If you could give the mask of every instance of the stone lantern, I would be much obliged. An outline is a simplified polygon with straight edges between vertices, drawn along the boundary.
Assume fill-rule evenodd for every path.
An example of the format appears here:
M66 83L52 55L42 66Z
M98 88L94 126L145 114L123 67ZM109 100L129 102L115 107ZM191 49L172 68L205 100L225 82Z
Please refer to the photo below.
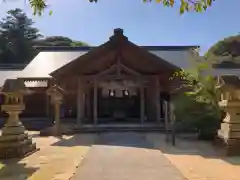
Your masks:
M62 103L64 94L65 91L59 86L57 85L53 85L46 90L47 95L49 95L51 99L51 103L53 104L54 108L54 124L53 128L51 128L52 133L58 136L61 136L62 133L61 132L60 114L60 107Z
M218 78L218 82L219 86L218 87L221 93L219 99L220 99L219 104L220 107L224 109L226 115L221 124L221 128L218 132L218 139L220 139L224 144L226 148L227 154L228 155L240 155L240 78L237 76L222 76Z
M16 79L7 79L4 84L1 92L4 96L4 103L1 107L1 110L6 112L9 116L7 121L2 130L2 134L0 137L0 158L13 158L22 157L32 153L36 151L36 144L32 142L31 138L29 138L27 132L26 134L25 129L24 127L19 119L19 114L25 109L25 105L23 101L23 99L24 95L28 92L25 86L23 81Z

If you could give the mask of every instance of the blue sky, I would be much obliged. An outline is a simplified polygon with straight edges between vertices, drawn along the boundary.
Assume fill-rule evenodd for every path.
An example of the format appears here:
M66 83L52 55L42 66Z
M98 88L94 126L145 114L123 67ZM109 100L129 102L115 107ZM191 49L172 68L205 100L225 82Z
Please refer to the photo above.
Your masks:
M36 23L35 25L39 28L42 34L46 36L58 35L67 36L76 40L81 40L93 45L99 45L106 41L112 33L113 28L123 28L125 34L131 41L140 45L201 45L201 52L205 52L212 44L225 37L238 34L240 30L240 24L237 20L239 15L240 0L217 0L211 8L206 12L201 14L193 13L189 13L179 16L179 7L171 8L164 8L162 5L154 3L143 3L142 0L101 0L97 3L89 3L88 0L48 0L50 7L53 11L53 15L49 17L48 13L41 17L35 17L31 15L31 10L28 4L23 0L6 0L11 2L1 4L0 18L5 16L6 11L18 7L23 9L29 16L33 18Z

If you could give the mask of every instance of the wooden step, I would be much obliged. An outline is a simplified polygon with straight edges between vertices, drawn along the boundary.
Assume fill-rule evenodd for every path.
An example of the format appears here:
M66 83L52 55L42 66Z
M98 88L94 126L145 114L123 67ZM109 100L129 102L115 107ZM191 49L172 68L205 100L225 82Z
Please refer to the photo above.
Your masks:
M108 126L110 127L87 127L75 128L73 131L76 133L93 132L124 132L128 131L143 132L149 132L158 131L163 132L164 130L164 128L162 127L116 127L112 126L114 127Z

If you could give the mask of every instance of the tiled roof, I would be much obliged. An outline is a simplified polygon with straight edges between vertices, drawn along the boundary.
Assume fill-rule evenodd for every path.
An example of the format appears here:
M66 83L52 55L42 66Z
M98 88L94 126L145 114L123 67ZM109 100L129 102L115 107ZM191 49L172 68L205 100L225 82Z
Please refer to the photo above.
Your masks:
M49 74L55 70L67 64L78 57L86 53L87 51L66 52L53 52L49 51L51 52L40 52L26 67L19 75L19 77L50 77L50 75Z
M5 80L9 78L10 79L21 77L29 78L30 77L36 77L41 78L50 77L49 74L55 70L67 64L78 57L88 52L87 48L82 50L70 51L45 51L41 52L22 70L12 70L8 69L0 70L0 86L2 86ZM176 51L168 53L166 52L168 51L149 51L152 53L181 68L188 68L187 51L186 52L182 51ZM235 68L236 69L222 68L216 68L218 69L214 69L213 75L235 75L240 76L240 67L239 69ZM34 83L26 84L28 87L32 86L39 84L35 82ZM40 84L42 85L40 86L46 86L44 85Z
M68 63L74 59L86 53L87 51L66 52L53 52L49 51L51 52L41 52L22 70L0 70L0 85L1 87L6 79L23 78L27 78L31 77L35 78L36 77L41 78L50 77L50 73Z

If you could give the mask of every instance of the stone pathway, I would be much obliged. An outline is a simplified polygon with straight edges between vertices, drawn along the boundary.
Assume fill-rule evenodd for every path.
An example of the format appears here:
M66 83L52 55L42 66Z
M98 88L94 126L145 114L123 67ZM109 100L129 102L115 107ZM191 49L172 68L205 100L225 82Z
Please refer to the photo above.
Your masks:
M81 162L84 156L90 148L93 143L94 143L95 135L91 134L83 134L79 135L69 136L64 136L60 139L55 137L34 137L33 140L37 143L37 147L41 150L17 162L13 160L7 161L5 165L0 170L0 179L3 180L63 180L67 180L72 177L77 167Z
M143 134L135 133L128 133L105 133L99 136L98 143L91 148L78 168L75 175L71 180L135 180L158 180L162 178L169 180L181 180L185 179L181 174L168 160L164 155L157 150L153 148L152 144L148 142Z
M225 157L219 154L219 149L214 149L210 143L183 139L177 139L175 147L165 142L165 135L157 133L104 133L99 135L95 134L77 134L73 136L64 136L61 139L53 137L40 137L34 136L33 139L41 150L19 161L10 161L5 164L0 164L0 180L40 180L44 179L49 180L69 180L72 176L72 180L129 180L153 180L157 179L178 180L182 180L185 178L189 180L240 180L240 157Z

